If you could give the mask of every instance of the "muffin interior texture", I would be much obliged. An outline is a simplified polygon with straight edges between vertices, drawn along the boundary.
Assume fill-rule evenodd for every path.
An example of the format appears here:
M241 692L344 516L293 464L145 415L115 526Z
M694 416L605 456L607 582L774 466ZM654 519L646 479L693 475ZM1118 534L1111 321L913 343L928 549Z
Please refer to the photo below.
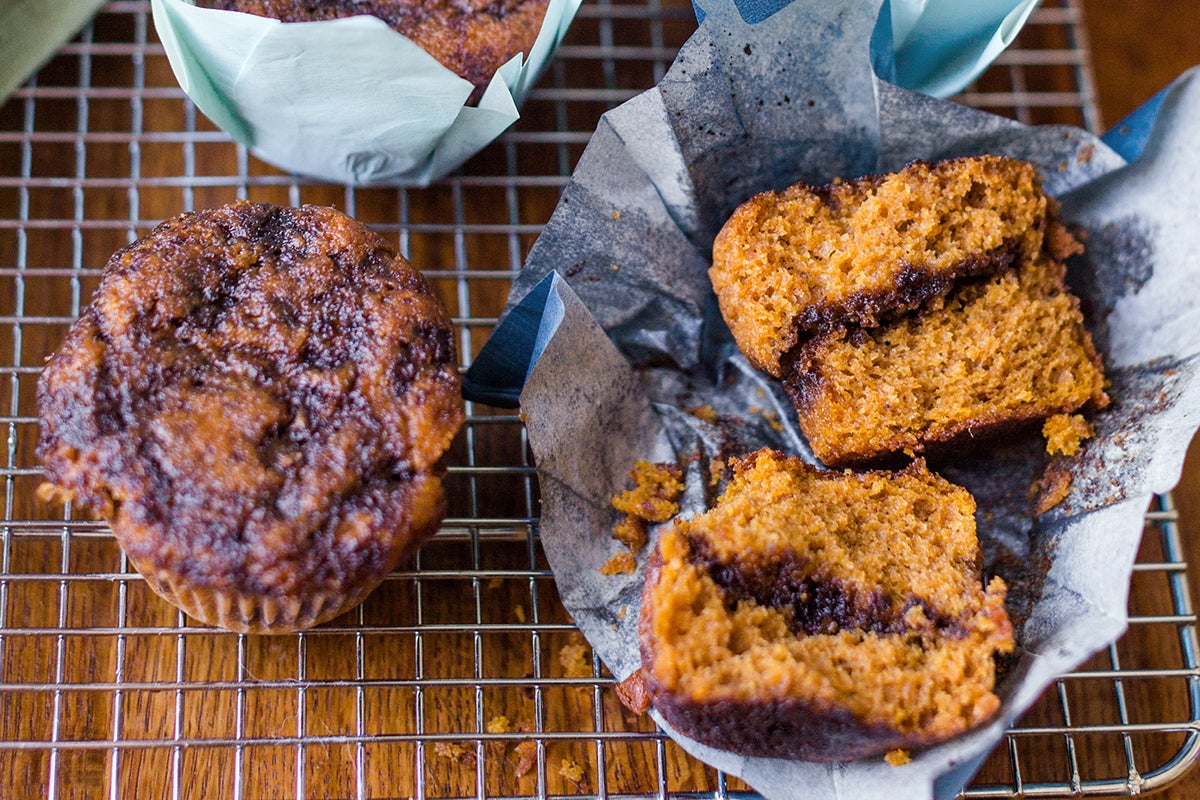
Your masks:
M750 199L736 210L715 239L710 275L723 314L742 351L758 367L779 378L781 357L806 336L842 325L871 326L945 292L961 277L992 274L1040 251L1048 205L1034 168L1025 162L986 156L930 164L918 161L897 173L859 178L819 188L799 183L780 192L767 192Z
M883 748L902 742L931 742L962 732L996 712L994 653L1012 650L1012 631L1003 607L1005 588L999 578L982 585L971 495L915 463L902 472L843 473L819 471L779 452L761 451L738 462L735 477L714 508L665 531L643 602L642 632L643 664L652 697L684 731L709 708L777 709L779 729L786 729L789 708L817 732L825 719L846 713Z
M174 218L111 259L91 304L45 369L38 390L42 432L39 448L49 479L84 506L105 516L135 564L195 587L280 598L297 592L354 591L361 581L376 582L438 525L444 507L439 461L463 420L456 353L449 319L425 280L378 235L331 208L291 209L243 203Z
M1042 257L1018 272L1006 271L983 281L966 283L947 296L930 299L920 312L886 326L864 330L840 330L809 340L784 361L784 382L811 445L826 463L855 462L899 451L922 451L929 443L944 442L997 423L1011 425L1085 407L1101 407L1107 402L1101 363L1083 323L1078 301L1066 290L1061 263Z

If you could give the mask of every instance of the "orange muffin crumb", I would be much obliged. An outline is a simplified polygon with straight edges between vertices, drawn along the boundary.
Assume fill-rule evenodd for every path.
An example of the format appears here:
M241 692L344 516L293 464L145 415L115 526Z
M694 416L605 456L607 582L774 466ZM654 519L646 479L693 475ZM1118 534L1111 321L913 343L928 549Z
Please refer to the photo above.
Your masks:
M679 507L675 501L683 491L682 474L678 465L637 461L629 476L635 484L634 488L623 492L613 498L612 504L615 509L636 518L650 522L664 522L679 512Z
M1094 427L1081 415L1056 414L1048 418L1044 424L1042 430L1043 435L1046 439L1046 452L1051 455L1074 456L1079 450L1083 441L1095 435Z
M1034 482L1030 489L1033 509L1035 515L1042 515L1066 499L1070 492L1073 482L1071 474L1063 468L1057 460L1052 459L1039 479Z
M641 518L626 516L618 520L612 530L612 537L627 547L631 551L636 553L646 544L648 535L646 529L645 523Z
M563 777L577 784L582 782L584 775L583 769L575 759L563 758L560 763L558 774Z
M559 661L564 670L565 677L574 678L592 678L592 669L588 646L583 644L569 644L560 648L558 655Z
M485 728L487 732L496 734L501 733L508 733L513 731L511 723L507 716L500 715L492 718L487 724Z
M535 741L530 740L518 743L513 752L516 757L516 764L514 768L514 773L515 777L519 778L523 777L531 771L536 763L537 746Z
M631 574L636 570L636 561L632 554L628 552L621 552L614 555L605 562L600 568L600 573L604 575Z
M636 554L647 542L646 522L665 522L679 512L678 497L683 493L682 470L674 464L637 461L629 474L634 487L613 497L612 504L615 509L624 514L613 527L612 536ZM602 569L603 574L615 574L606 572Z

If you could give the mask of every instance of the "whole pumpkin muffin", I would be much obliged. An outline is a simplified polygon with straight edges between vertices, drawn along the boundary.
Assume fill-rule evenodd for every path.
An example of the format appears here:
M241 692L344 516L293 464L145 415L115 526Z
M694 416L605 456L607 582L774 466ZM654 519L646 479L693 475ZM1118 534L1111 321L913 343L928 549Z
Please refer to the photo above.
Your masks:
M310 627L356 606L405 557L436 531L444 511L441 458L465 418L450 318L423 277L378 234L332 208L239 203L176 217L110 258L94 297L47 365L39 381L40 455L56 493L106 518L131 562L158 594L199 620L237 631L279 633Z
M320 21L360 15L374 16L421 47L444 66L475 85L469 103L477 103L497 69L519 52L528 53L537 38L549 0L200 0L203 7L244 12L288 22Z

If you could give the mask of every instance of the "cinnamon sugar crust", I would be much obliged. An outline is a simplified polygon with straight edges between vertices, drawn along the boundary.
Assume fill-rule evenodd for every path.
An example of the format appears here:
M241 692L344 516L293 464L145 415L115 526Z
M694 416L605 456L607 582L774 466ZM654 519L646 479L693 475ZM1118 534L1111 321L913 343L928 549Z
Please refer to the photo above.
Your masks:
M337 599L356 602L436 529L444 509L441 458L464 419L451 320L424 279L381 236L331 208L239 204L175 217L110 259L93 299L47 365L38 384L41 439L37 448L49 480L78 504L107 519L131 560L160 592L178 602L192 590L224 596L222 603L236 619L238 604L264 629L298 597L320 597L318 616L327 618L343 610ZM275 610L261 619L255 600L269 601Z

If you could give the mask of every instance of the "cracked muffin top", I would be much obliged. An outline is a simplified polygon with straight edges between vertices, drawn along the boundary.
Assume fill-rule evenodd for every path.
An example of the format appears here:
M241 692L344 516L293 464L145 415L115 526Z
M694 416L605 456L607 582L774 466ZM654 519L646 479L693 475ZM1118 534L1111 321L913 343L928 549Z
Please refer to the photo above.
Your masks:
M240 204L180 215L111 257L93 299L44 370L38 386L41 433L38 452L57 491L107 519L135 566L144 574L237 595L284 597L299 591L361 596L437 528L444 508L439 461L464 419L451 321L425 279L377 233L331 208Z

